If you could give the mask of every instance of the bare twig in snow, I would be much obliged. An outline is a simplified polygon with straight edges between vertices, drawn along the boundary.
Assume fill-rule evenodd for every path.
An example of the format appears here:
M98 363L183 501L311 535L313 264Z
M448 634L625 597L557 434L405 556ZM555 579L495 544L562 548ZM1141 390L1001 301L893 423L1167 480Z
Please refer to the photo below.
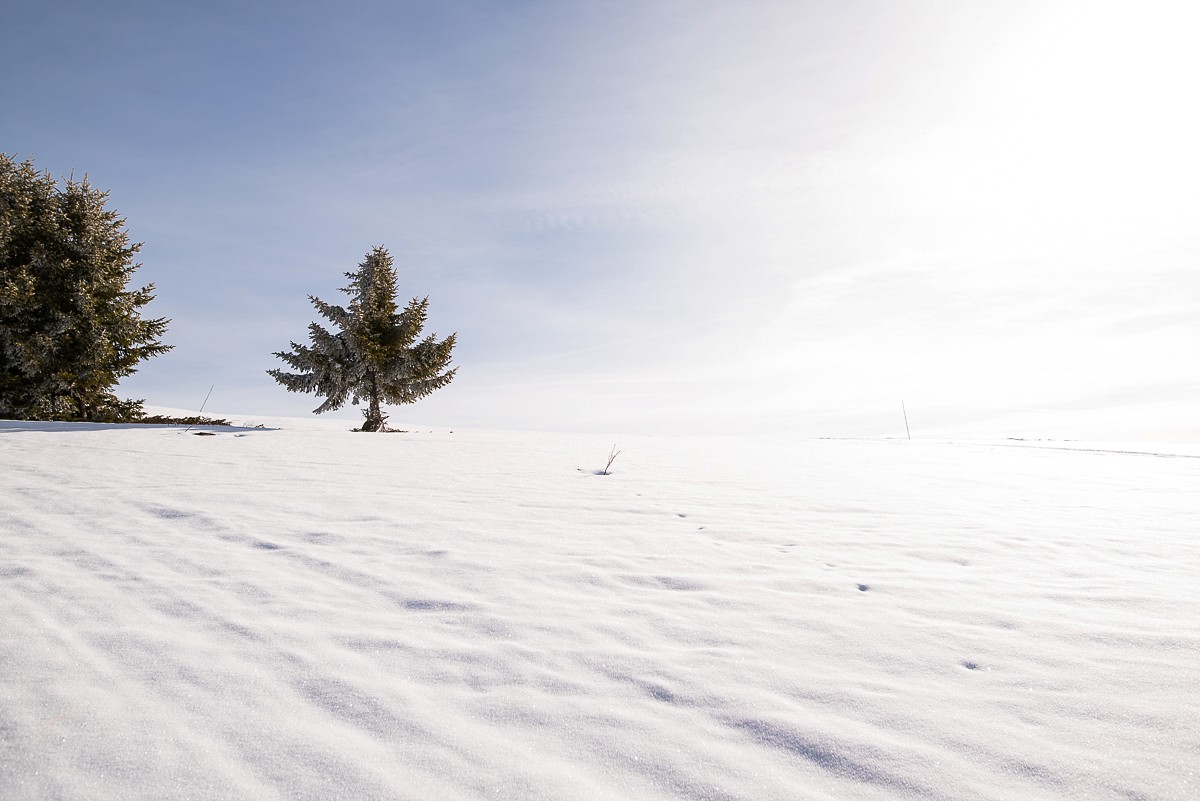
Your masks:
M616 445L614 444L605 467L600 473L602 475L609 475L611 466L615 459L620 455L621 451L617 450Z

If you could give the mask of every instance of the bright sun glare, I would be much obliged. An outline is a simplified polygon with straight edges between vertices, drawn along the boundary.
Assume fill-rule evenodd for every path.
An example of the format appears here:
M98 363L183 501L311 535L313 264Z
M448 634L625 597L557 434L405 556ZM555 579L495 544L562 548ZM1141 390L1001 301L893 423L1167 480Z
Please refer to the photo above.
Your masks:
M966 124L979 130L973 153L959 155L989 176L990 200L998 212L1027 208L1043 216L1068 214L1072 222L1102 229L1115 223L1146 222L1163 214L1176 215L1182 204L1194 203L1194 185L1179 176L1194 173L1198 163L1194 145L1199 113L1194 100L1194 84L1200 65L1190 33L1196 27L1179 24L1181 14L1200 22L1200 5L1189 3L1163 4L1081 2L1046 6L1004 56L992 64Z

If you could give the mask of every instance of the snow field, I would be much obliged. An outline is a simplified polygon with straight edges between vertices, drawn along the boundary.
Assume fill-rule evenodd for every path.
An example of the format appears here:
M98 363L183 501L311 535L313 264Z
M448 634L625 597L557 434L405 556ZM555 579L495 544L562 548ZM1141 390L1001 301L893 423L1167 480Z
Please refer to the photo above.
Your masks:
M0 799L428 799L432 798L679 799L1190 799L1200 796L1200 542L1200 459L1193 457L1025 444L628 437L610 476L599 476L613 441L599 437L477 431L352 434L338 421L198 436L177 428L0 423L0 676Z

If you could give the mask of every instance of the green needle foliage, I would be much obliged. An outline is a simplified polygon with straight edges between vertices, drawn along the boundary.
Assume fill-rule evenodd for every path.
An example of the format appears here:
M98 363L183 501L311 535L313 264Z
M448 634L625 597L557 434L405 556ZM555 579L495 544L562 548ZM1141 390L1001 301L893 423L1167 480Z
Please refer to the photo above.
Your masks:
M448 369L456 339L454 333L439 341L435 333L420 339L427 320L428 298L412 299L401 312L397 303L397 278L391 255L384 247L374 247L357 271L345 274L351 283L340 290L352 298L348 308L331 304L309 295L314 308L337 329L333 333L315 322L309 325L310 346L291 342L291 351L274 353L296 371L269 370L268 374L290 391L316 394L326 399L313 412L318 414L343 407L348 400L355 405L365 400L363 431L384 431L387 417L380 408L383 403L397 405L411 403L450 383L458 368Z
M27 419L121 421L141 416L141 401L121 401L111 391L121 377L132 374L141 360L166 352L171 346L160 344L168 319L142 319L139 310L153 299L153 284L130 290L127 285L140 265L133 260L142 245L130 242L123 217L105 207L109 194L93 187L85 176L81 182L69 178L63 187L47 172L39 172L30 159L20 163L0 153L0 417Z

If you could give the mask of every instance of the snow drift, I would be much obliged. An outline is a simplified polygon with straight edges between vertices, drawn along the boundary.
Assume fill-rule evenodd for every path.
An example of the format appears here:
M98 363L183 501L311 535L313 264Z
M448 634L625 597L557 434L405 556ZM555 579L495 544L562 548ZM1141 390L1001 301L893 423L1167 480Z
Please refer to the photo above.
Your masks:
M353 434L337 421L272 430L224 429L204 438L178 428L0 422L0 676L0 797L7 799L593 799L1192 799L1200 796L1200 541L1200 458L1070 444L642 438L624 440L611 476L598 476L613 442L596 437L464 431Z

